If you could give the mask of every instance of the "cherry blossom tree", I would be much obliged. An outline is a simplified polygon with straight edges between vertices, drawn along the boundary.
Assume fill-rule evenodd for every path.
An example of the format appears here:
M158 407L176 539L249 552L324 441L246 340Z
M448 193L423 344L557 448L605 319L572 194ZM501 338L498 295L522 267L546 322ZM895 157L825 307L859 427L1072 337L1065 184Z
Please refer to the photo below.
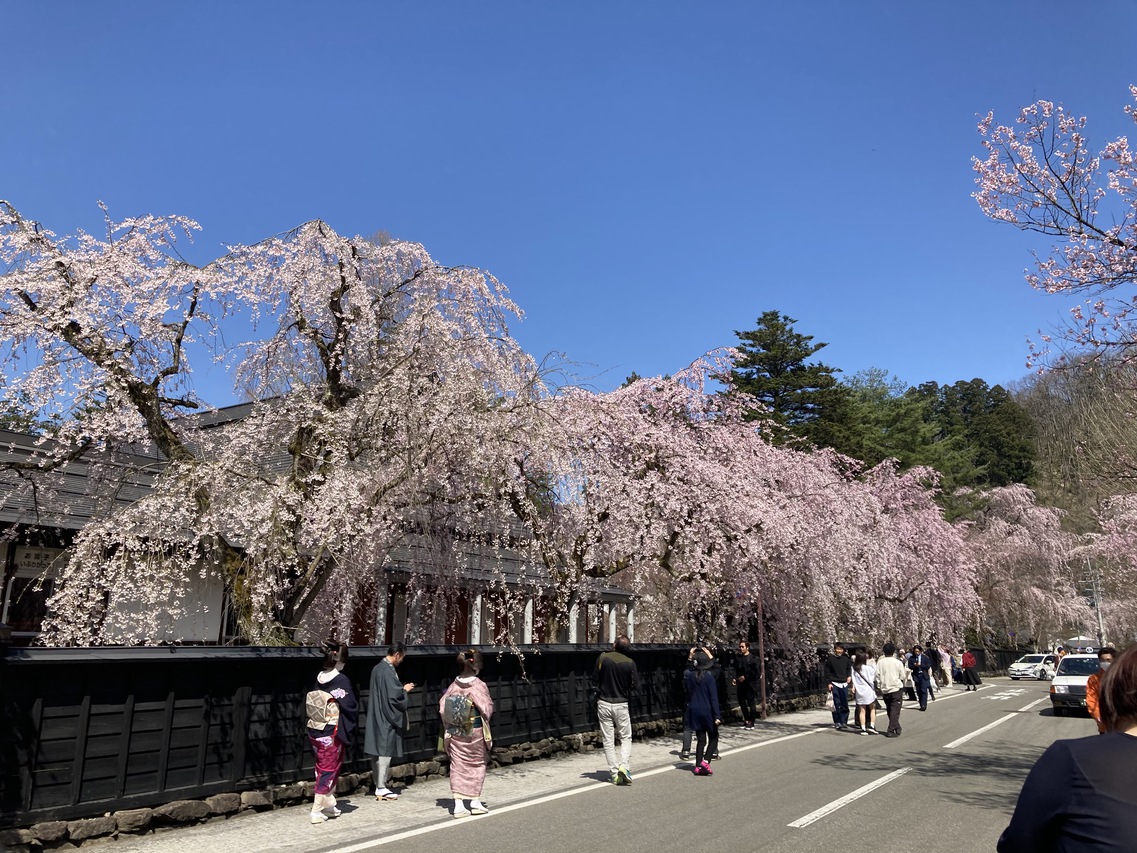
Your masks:
M1090 537L1090 544L1084 551L1087 571L1096 573L1103 621L1107 640L1123 644L1130 638L1137 636L1137 495L1125 494L1104 501L1099 511L1100 533Z
M539 542L546 565L561 579L567 608L573 591L599 577L636 591L641 629L658 638L728 638L746 631L750 620L761 617L773 643L800 653L838 634L882 640L891 637L958 636L978 615L971 568L958 531L943 520L925 469L898 474L893 463L862 472L858 463L830 451L804 451L775 446L743 416L755 401L712 393L709 386L727 376L733 363L730 351L711 354L669 378L640 379L604 396L574 389L561 395L555 419L563 438L541 482L556 482L558 499L550 512L520 511Z
M177 246L199 228L186 218L148 216L107 223L104 238L83 233L65 241L0 201L0 257L7 267L0 304L0 348L11 367L3 376L6 398L24 401L36 418L56 424L37 464L45 475L70 459L124 445L156 448L163 462L150 493L121 513L92 522L83 530L51 602L46 634L51 643L152 642L164 619L183 611L187 582L194 573L219 575L235 606L243 636L256 643L292 642L303 622L346 624L359 583L410 530L453 529L508 459L502 455L543 393L538 368L508 335L507 319L519 313L495 278L475 269L440 267L417 243L347 240L318 220L253 246L239 246L202 268L184 261ZM254 403L245 417L210 429L217 416L195 391L192 368L202 355L226 361ZM243 320L253 331L248 341L220 350L224 321ZM115 620L115 602L126 597L138 618Z
M147 493L94 519L80 534L50 603L47 640L62 644L154 642L171 619L197 604L184 600L197 578L222 583L234 606L243 638L256 643L292 642L343 629L392 554L412 540L431 544L412 591L423 608L435 607L477 566L504 616L525 595L536 592L552 601L554 628L602 585L617 585L637 595L641 631L657 638L730 637L761 617L772 642L800 652L837 635L871 638L954 637L979 617L972 565L958 529L946 523L935 504L935 474L923 468L900 473L891 461L869 469L835 452L780 448L743 416L756 401L715 392L730 375L734 351L713 352L671 378L640 379L606 395L568 386L553 394L542 382L542 369L509 335L508 320L520 313L491 274L437 265L418 244L343 238L318 220L198 267L185 261L177 247L198 229L188 218L146 216L106 224L106 235L61 239L0 202L0 256L7 268L0 304L0 348L12 368L3 374L5 397L46 428L38 456L5 482L12 488L45 488L72 459L110 457L120 447L153 454ZM237 413L214 410L195 390L193 369L202 357L223 361L251 401ZM248 329L246 341L223 347L236 328Z
M1086 135L1087 119L1068 112L1062 105L1042 100L1022 109L1013 125L997 125L991 112L978 125L987 156L973 159L977 188L974 196L986 216L1059 240L1048 257L1038 259L1036 270L1026 276L1031 286L1049 293L1085 294L1085 303L1073 309L1068 341L1079 350L1119 350L1131 357L1135 351L1134 324L1137 319L1137 298L1129 289L1137 280L1137 170L1127 137L1116 138L1095 153ZM1034 357L1042 358L1051 339L1047 335ZM1137 111L1131 103L1124 108L1127 115L1137 122ZM1137 101L1137 86L1130 86L1130 95Z
M1063 530L1061 510L1038 504L1033 491L1021 484L989 490L982 494L983 509L967 525L967 543L977 566L977 590L985 604L987 634L997 642L1033 641L1037 645L1073 629L1081 630L1091 625L1092 613L1079 588L1083 560L1081 537Z

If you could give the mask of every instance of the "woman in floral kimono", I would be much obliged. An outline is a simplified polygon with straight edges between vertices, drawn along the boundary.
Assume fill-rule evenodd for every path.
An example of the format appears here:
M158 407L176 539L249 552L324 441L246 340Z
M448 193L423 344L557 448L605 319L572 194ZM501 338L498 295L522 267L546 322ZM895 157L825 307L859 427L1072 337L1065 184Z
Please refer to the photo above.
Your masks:
M481 652L471 648L459 653L457 659L462 671L440 698L439 708L444 728L445 751L450 759L450 785L454 801L453 817L460 818L475 814L486 814L488 810L480 799L484 782L491 741L488 724L495 708L486 685L479 677L483 662Z
M346 752L351 743L358 719L358 704L351 682L342 672L348 658L348 646L331 639L324 644L323 667L306 699L307 733L316 756L315 771L315 794L310 823L319 824L342 813L336 806L335 789Z

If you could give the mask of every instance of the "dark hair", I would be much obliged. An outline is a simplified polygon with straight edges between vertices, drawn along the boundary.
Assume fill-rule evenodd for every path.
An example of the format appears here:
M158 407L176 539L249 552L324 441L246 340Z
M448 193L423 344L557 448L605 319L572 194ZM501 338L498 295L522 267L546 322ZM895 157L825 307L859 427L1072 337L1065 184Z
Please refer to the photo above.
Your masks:
M1137 644L1133 644L1124 650L1113 662L1102 678L1099 689L1101 718L1106 731L1124 731L1137 725Z
M323 664L323 669L330 669L339 663L346 663L348 658L348 646L333 638L330 638L322 644L322 649L324 653Z
M844 644L840 642L836 642L833 646L834 652L838 649L840 649L844 650L845 648Z
M395 642L388 647L387 656L392 657L398 654L405 654L406 648L402 642Z
M626 653L630 648L631 642L629 637L624 634L620 634L616 639L614 646L616 651L623 653Z
M863 652L857 652L854 656L854 668L859 672L863 665L867 663L867 655Z
M750 648L750 644L748 640L744 639L739 640L739 645L743 645L748 649Z
M885 656L889 656L893 655L896 651L896 647L894 643L890 642L886 642L883 647L883 653Z
M711 670L714 664L712 655L704 648L700 648L696 653L695 658L695 663L696 679L701 680L705 672Z
M1109 646L1104 646L1098 650L1098 655L1099 661L1103 655L1108 654L1114 657L1118 656L1116 648Z
M470 672L481 669L483 664L483 657L480 651L471 647L459 652L456 659L464 674Z

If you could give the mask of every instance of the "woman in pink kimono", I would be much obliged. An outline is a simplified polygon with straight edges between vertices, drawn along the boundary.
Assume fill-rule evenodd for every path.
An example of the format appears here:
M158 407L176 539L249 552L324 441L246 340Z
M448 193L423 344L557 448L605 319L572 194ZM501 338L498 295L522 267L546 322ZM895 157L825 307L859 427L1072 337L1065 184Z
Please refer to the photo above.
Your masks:
M442 695L439 706L444 728L445 750L450 759L450 785L454 800L453 817L458 818L489 813L480 798L485 777L490 746L489 721L495 709L486 684L478 677L483 663L481 652L471 648L460 652L457 659L462 671Z

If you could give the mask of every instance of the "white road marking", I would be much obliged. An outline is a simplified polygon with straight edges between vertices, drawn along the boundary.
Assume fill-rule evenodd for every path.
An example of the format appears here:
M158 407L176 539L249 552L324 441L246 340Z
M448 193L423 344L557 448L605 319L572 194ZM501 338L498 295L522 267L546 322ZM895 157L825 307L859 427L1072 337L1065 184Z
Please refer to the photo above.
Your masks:
M983 698L988 700L1005 701L1022 695L1028 692L1024 689L1009 689Z
M1024 712L1037 705L1043 702L1049 701L1049 696L1044 696L1017 710L1016 712L1008 714L944 746L945 749L953 749L959 746L977 736L1013 718L1019 713Z
M486 815L457 819L447 816L446 820L336 849L334 853L358 853L401 840L467 824L472 821L483 820L499 815L549 802L602 788L612 788L611 782L597 782L587 785L495 808ZM724 751L722 755L729 755L802 737L817 734L826 729L813 729L811 730L757 742L753 744ZM675 772L675 764L669 764L633 774L635 779L641 779L667 772Z
M787 825L794 828L802 828L820 819L908 772L911 767L903 767L854 791Z

